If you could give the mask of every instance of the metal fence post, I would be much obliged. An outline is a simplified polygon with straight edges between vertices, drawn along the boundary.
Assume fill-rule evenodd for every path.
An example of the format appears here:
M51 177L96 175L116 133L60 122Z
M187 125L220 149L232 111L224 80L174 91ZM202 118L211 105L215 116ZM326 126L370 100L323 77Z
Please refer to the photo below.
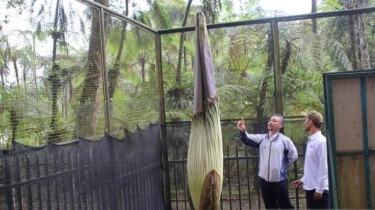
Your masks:
M110 162L112 165L112 170L110 171L111 175L112 183L111 189L112 188L114 192L116 189L116 176L115 172L116 164L116 155L113 140L109 138L111 131L110 117L111 113L110 104L108 84L108 77L106 65L106 31L105 29L106 25L104 8L100 6L100 32L101 36L102 64L103 89L104 95L105 119L106 130L107 136L106 141L108 141L108 148L111 152L110 153ZM110 205L113 210L117 210L117 197L116 193L111 193L112 196Z
M159 105L160 127L161 130L160 135L162 147L162 152L161 156L162 160L163 174L164 198L165 206L166 209L171 209L171 200L170 183L168 155L167 145L166 132L166 126L165 109L163 81L162 63L162 59L161 52L162 54L161 43L161 34L155 34L155 39L156 59L157 77L159 92Z
M275 88L274 92L275 96L276 112L278 114L283 115L282 95L281 74L280 64L279 47L279 38L278 21L274 20L273 19L271 23L272 39L272 49L273 59L274 79Z

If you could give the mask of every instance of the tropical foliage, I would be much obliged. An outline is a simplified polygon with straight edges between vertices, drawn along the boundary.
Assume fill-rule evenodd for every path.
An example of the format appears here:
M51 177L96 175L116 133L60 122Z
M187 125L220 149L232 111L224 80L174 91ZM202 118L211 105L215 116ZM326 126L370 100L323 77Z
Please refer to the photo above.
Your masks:
M0 73L1 77L0 104L0 144L8 148L13 140L32 145L72 140L78 137L97 139L105 132L121 138L125 129L132 130L138 126L142 127L159 120L160 107L165 114L167 122L191 121L194 75L194 34L188 27L184 32L169 33L166 29L195 26L194 16L202 10L211 24L255 19L284 14L259 8L257 0L242 1L222 0L183 1L151 0L144 1L126 0L96 0L96 2L140 23L126 22L123 18L73 0L44 1L40 0L9 0L0 20ZM240 26L220 27L209 30L217 90L220 101L221 119L253 118L257 122L272 115L276 111L274 74L275 40L278 39L278 55L281 78L283 114L287 116L297 116L300 111L315 109L323 112L323 96L322 73L366 69L374 67L375 31L373 13L358 14L316 19L277 21L278 37L273 37L271 23L262 21ZM374 1L327 0L315 2L317 12L369 7L374 5ZM158 75L156 35L146 28L165 31L161 35L161 57L162 75ZM161 83L164 89L159 91ZM164 96L163 100L159 100L159 96ZM17 27L20 22L23 27Z

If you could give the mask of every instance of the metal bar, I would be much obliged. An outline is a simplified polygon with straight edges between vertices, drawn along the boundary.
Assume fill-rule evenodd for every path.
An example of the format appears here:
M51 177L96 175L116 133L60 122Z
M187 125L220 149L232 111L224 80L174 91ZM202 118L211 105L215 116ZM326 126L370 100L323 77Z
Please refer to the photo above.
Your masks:
M247 176L248 192L249 208L250 209L252 209L251 196L251 185L250 178L249 173L250 175L249 168L249 161L250 160L246 159L246 166ZM245 154L246 158L248 154L248 148L250 147L245 147Z
M157 34L155 36L156 63L157 73L157 77L159 100L159 105L160 127L160 134L162 149L162 162L163 174L164 196L164 201L167 210L171 209L171 194L169 170L168 155L168 150L166 134L166 122L165 111L164 92L162 64L161 36Z
M32 209L33 203L33 199L31 185L28 185L26 186L27 190L27 203L28 209ZM31 179L31 171L30 167L31 163L30 164L30 159L27 155L26 158L26 163L25 161L26 165L25 164L26 172L26 178L27 180Z
M119 161L118 170L119 168L118 172L120 173L119 180L119 188L120 197L123 198L119 200L121 200L121 208L119 209L126 209L125 205L126 201L126 196L124 191L125 187L124 184L124 180L123 176L126 174L124 168L124 163L121 161ZM121 144L124 144L124 142L121 142Z
M46 181L47 192L46 196L47 196L46 202L47 210L52 210L51 201L51 195L50 182L48 178ZM44 162L45 176L47 177L49 176L48 161L47 155L48 154L44 153Z
M5 195L5 202L7 209L8 210L12 210L14 209L13 200L13 195L12 188L5 189L1 189L0 187L0 192L4 192L5 193L1 193ZM4 173L4 184L7 186L12 183L12 179L11 170L9 163L7 159L3 159L3 164L2 162Z
M42 196L41 183L39 182L38 181L36 185L37 189L37 209L43 209L42 204ZM40 163L38 155L35 157L36 173L36 178L37 178L41 177L40 168Z
M95 175L90 179L91 181L91 187L95 186L95 193L92 194L92 201L96 201L96 207L101 207L101 209L105 209L104 202L102 202L105 197L105 189L108 185L107 184L103 184L102 181L106 179L106 175L104 174L103 170L100 170L104 167L100 167L100 161L105 161L103 156L102 160L99 160L98 156L99 150L98 152L94 146L93 151L91 156L91 162L90 166L94 166L92 171L93 172L89 173ZM113 182L115 182L115 180L113 180L113 175L114 173L113 168L117 167L111 163L112 167L112 170L106 170L104 171L109 173L109 175L107 176L111 177L112 186L114 186ZM100 181L96 182L98 183L93 182L95 176L95 178ZM114 149L113 151L112 149L111 153L115 153ZM111 206L116 204L111 202ZM95 199L93 198L96 197Z
M227 160L238 160L236 159L243 160L250 160L259 159L259 156L249 156L235 157L229 156L231 157L224 157L224 161ZM187 161L186 159L183 159L179 160L170 160L169 163L186 163ZM304 157L304 153L300 153L299 152L298 157Z
M269 18L266 18L254 20L239 21L233 22L210 24L207 25L207 29L213 29L224 28L249 25L260 24L272 23L273 21L280 22L293 21L319 18L334 17L350 15L370 13L375 12L375 7L368 7L370 8L352 9L340 11L328 12L317 13L298 15ZM191 27L188 27L168 29L158 30L157 33L160 34L168 34L186 32L195 30L195 26Z
M96 200L95 197L94 193L98 191L102 186L102 179L99 179L99 180L96 184L93 180L94 175L92 173L91 169L92 166L97 167L99 166L94 166L96 164L94 164L92 159L93 159L92 155L88 155L87 158L88 158L88 162L91 167L90 167L89 172L87 178L88 176L88 189L90 189L88 195L89 199L88 206L90 205L92 206L87 209L96 209L94 205L94 200ZM95 189L93 189L93 186L97 186L97 188ZM95 153L95 151L92 152Z
M109 95L108 80L108 75L106 61L106 40L105 19L105 9L102 5L100 8L100 22L101 46L102 72L103 82L104 102L106 129L105 133L109 135L111 134L111 123L110 118L112 110L109 108L111 107ZM107 137L109 150L110 150L110 163L115 166L116 155L113 141ZM116 187L115 178L115 168L117 167L112 167L112 170L110 171L110 175L112 182L111 186L109 186L112 190L110 191L115 191ZM111 196L112 209L117 210L117 196ZM97 194L102 192L98 192L102 188L97 188ZM98 196L98 203L100 198Z
M127 164L131 161L127 160L129 162L127 162L123 164L124 168L123 167L124 175L127 175L122 178L123 179L125 180L125 183L123 187L125 188L124 198L126 199L125 202L125 208L123 209L132 209L132 205L131 200L132 202L131 195L131 187L129 182L131 179L127 178L132 175L130 173L128 176L129 169L131 164Z
M258 209L261 209L261 203L260 199L261 201L260 196L261 198L260 191L260 184L259 179L261 178L257 177L257 187L258 203ZM259 169L259 161L256 161L255 164L257 169ZM257 152L258 157L259 159L259 148ZM258 174L257 175L258 177Z
M295 175L294 180L300 179L298 177L298 173L297 162L296 160L293 164L294 172L294 177ZM297 209L301 208L299 206L299 188L297 188L299 187L295 188L296 198L296 207Z
M242 204L241 189L241 185L240 172L240 168L239 159L237 158L237 161L236 160L237 166L237 177L238 185L239 201L239 209L242 209ZM236 158L237 156L238 158L238 146L236 146Z
M142 205L141 202L142 202L140 198L141 193L140 184L141 181L140 174L144 174L142 173L138 173L135 177L136 182L135 183L135 194L134 198L136 206L135 204L135 208L138 209L142 209L141 206ZM141 166L140 161L141 158L139 156L135 156L135 167L136 171L139 171Z
M20 182L21 180L21 173L20 162L19 157L15 157L14 160L14 169L15 180L16 182ZM15 189L16 193L15 202L17 206L18 203L18 208L16 209L22 210L23 204L22 194L21 187L18 187Z
M232 198L231 193L232 195L231 188L231 180L230 165L230 161L231 160L227 159L227 175L228 179L229 195L230 209L232 209ZM229 157L230 152L229 151L229 144L227 147L227 156Z
M369 148L369 144L368 142L369 138L368 134L367 107L366 82L365 77L361 77L361 88L362 110L363 130L363 139L364 149L365 167L366 191L367 208L372 210L372 202L371 190L370 169L369 153L368 152Z
M280 65L279 52L279 37L278 22L274 21L271 22L272 40L272 52L274 75L274 81L275 89L274 91L275 95L276 113L282 115L283 115L282 94L281 73Z
M338 72L324 73L323 75L330 78L331 80L335 79L347 79L354 78L371 77L375 77L375 69L369 69L365 70L354 71L344 72Z
M298 121L303 120L304 122L304 117L302 116L286 116L285 115L284 120L290 119L292 123L294 121ZM186 124L188 125L192 122L190 121L180 121L178 122L175 121L171 122L166 122L165 124L169 126L170 125L177 125ZM222 122L220 123L236 123L234 124L233 124L235 128L235 124L237 124L238 120L241 120L239 119L225 119L220 121ZM259 119L251 118L244 118L245 122L246 121L254 122L258 120ZM269 118L264 118L260 120L262 121L260 122L268 122ZM290 121L285 121L288 122Z
M55 180L54 178L53 184L55 191L55 205L56 205L54 209L55 209L59 210L60 208L59 202L60 204L59 197L59 191L58 178L56 178ZM53 154L52 158L53 160L53 174L59 173L59 163L58 165L59 159L58 161L59 153L57 152L52 152Z
M93 6L98 7L105 11L110 13L118 18L122 20L130 23L138 27L139 28L141 28L155 34L158 32L154 29L146 25L125 16L107 7L93 1L89 0L76 0L76 1Z
M187 164L183 163L182 166L183 164L183 179L184 177L183 182L184 192L186 192L187 192L188 189L187 188L186 184L187 176L186 178L187 170L185 166ZM185 200L184 198L185 202L184 203L185 209L187 209L187 198L186 200L187 196L186 193L185 193L184 196ZM181 149L181 153L182 153L181 157L185 157L188 155L186 154L184 149Z
M101 52L102 68L103 88L104 95L105 123L106 127L106 131L104 131L108 134L110 134L111 129L110 116L111 115L109 94L108 81L108 77L106 63L106 41L105 22L105 18L104 9L102 8L101 7L99 16L100 20L100 24L101 44L101 48L102 54Z
M87 156L84 151L82 146L79 146L79 151L77 155L78 171L79 171L78 176L79 174L79 180L78 184L79 189L80 197L82 196L82 199L80 199L81 209L90 209L88 208L87 197L88 197L87 192L87 186L86 177L87 179L86 172L86 168L90 168L89 167L85 167L85 159Z
M330 209L338 209L337 195L337 181L336 176L337 172L336 149L335 137L334 128L333 99L332 90L332 82L328 75L323 75L324 100L326 103L324 104L325 108L325 116L331 116L327 119L326 126L326 133L327 143L328 155L329 171L328 169L329 175L329 179L330 199Z
M178 206L178 188L177 183L178 185L177 176L177 170L176 163L173 164L174 172L174 178L175 194L175 207L177 210L179 209ZM173 159L176 159L176 149L173 149Z
M73 185L68 186L70 187L62 187L63 198L62 203L62 208L66 210L67 210L67 197L66 192L69 188L71 189ZM69 185L71 180L71 177L66 174L62 177L62 179L61 183L64 185ZM64 156L65 156L64 152L61 152L60 155L60 171L64 171L65 170L64 165ZM72 201L69 202L72 203Z
M147 179L146 177L147 173L140 173L138 177L138 186L139 192L138 196L139 208L142 209L147 209L146 207L147 203L146 202L142 202L142 197L146 197L147 199L147 193L146 189ZM139 157L137 158L140 163L138 163L140 167L141 166L144 167L147 163L147 159L144 157L148 157L147 156L144 152L147 150L143 151L143 157Z
M130 164L130 167L128 171L131 172L130 178L131 182L130 185L131 189L130 194L131 192L131 209L136 209L138 208L138 204L136 199L135 199L137 196L137 192L136 187L137 189L137 182L136 184L138 174L133 172L137 171L137 165L134 164L135 163L137 163L137 160L135 156L133 156L130 161L130 163L133 163L133 164Z
M71 173L71 174L69 177L67 174L67 178L69 178L69 183L71 187L70 188L69 196L70 200L70 208L68 209L75 210L75 204L78 202L75 199L75 182L74 184L75 177L75 173ZM75 152L71 151L67 154L67 170L72 170L74 166L73 167L74 153Z

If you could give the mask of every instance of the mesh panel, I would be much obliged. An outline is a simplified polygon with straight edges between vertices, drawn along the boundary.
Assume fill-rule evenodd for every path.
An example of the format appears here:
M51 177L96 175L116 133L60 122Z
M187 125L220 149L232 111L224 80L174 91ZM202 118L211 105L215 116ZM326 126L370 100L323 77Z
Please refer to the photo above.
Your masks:
M91 7L85 6L75 1L60 1L60 5L51 4L50 7L45 7L38 2L34 5L35 12L45 8L41 13L34 12L31 22L24 21L26 26L31 26L32 28L20 28L14 29L4 24L1 35L7 44L1 48L5 56L2 62L3 69L11 73L3 78L7 89L1 89L2 98L6 99L2 105L3 109L1 113L3 137L8 142L3 142L2 147L9 147L11 140L30 145L40 145L46 142L56 143L74 139L79 136L98 140L103 133L105 124L104 120L103 99L101 39L99 27L99 10ZM67 13L75 10L76 13Z
M213 29L209 30L211 50L214 67L215 79L217 94L220 99L221 119L234 119L246 116L252 117L256 116L260 118L271 115L274 109L273 102L273 75L271 59L270 32L270 28L269 24L258 24L250 26L232 27L218 29ZM194 32L185 32L186 39L183 44L182 54L179 54L179 44L180 34L169 34L163 36L163 71L166 113L167 121L183 121L190 120L190 116L192 112L194 81L194 72L195 38ZM266 59L266 63L261 61ZM258 50L263 48L267 50Z
M107 45L107 67L109 96L110 102L109 106L111 127L111 135L122 135L124 127L133 130L138 126L145 127L151 122L156 122L159 117L159 106L157 80L156 60L155 39L154 35L144 30L122 21L115 17L110 17L110 26Z
M100 139L106 129L106 113L108 109L110 130L112 135L121 137L125 128L135 130L137 125L141 127L147 127L150 122L157 122L159 115L159 106L157 82L155 39L153 34L123 21L106 12L104 14L105 19L101 19L100 9L92 6L88 6L73 0L65 0L56 5L54 1L47 7L40 2L35 2L33 17L30 21L24 20L17 16L10 18L31 28L29 29L17 28L10 24L3 25L0 34L2 59L1 63L3 84L7 87L0 90L3 102L0 114L2 135L0 144L2 148L10 147L13 140L28 145L42 145L46 142L55 143L71 140L80 137L95 140ZM107 55L103 55L102 33L106 33L105 48ZM105 84L104 72L106 68L109 82ZM106 99L109 94L110 101L106 105ZM100 28L103 20L105 28ZM106 65L102 64L105 59Z
M103 17L99 8L71 0L35 1L32 21L23 20L20 16L11 17L19 24L23 23L31 28L14 28L15 23L2 25L0 32L1 74L0 142L1 146L0 161L0 209L149 209L164 209L163 181L161 163L160 124L149 124L158 121L159 112L154 35L129 24L125 27L126 37L122 40L121 31L126 22L113 17L110 12L105 12ZM109 125L113 125L109 128L111 136L104 134ZM119 69L119 73L113 77L115 68ZM106 74L110 80L106 83ZM106 102L107 95L111 100ZM106 28L101 28L103 22ZM106 118L107 112L111 116ZM120 136L117 140L113 136Z
M314 30L312 19L293 21L279 22L279 41L280 67L282 75L282 82L284 116L291 116L299 115L300 110L320 110L322 113L324 101L323 98L322 73L342 71L350 71L354 70L367 69L374 65L373 52L372 46L375 44L367 38L373 33L373 26L370 22L374 15L372 14L362 14L360 15L353 15L334 17L317 18L315 20L318 27ZM368 46L363 45L365 39Z
M76 105L75 110L76 116L75 121L76 135L86 138L95 139L103 133L105 125L104 119L103 74L103 62L102 41L101 28L100 11L96 8L89 7L87 11L90 18L87 23L91 27L87 30L89 36L87 45L84 46L84 56L87 56L82 68L83 72L82 73L83 78L78 91L77 98L78 105ZM107 22L106 19L102 21ZM106 27L104 31L108 30Z

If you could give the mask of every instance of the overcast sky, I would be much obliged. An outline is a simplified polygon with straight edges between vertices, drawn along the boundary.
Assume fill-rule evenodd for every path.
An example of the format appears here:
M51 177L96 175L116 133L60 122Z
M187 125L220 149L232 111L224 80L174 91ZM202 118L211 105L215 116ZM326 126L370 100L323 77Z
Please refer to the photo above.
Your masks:
M267 10L279 10L284 12L288 15L293 15L310 13L311 11L311 0L261 0L260 6L264 9Z

